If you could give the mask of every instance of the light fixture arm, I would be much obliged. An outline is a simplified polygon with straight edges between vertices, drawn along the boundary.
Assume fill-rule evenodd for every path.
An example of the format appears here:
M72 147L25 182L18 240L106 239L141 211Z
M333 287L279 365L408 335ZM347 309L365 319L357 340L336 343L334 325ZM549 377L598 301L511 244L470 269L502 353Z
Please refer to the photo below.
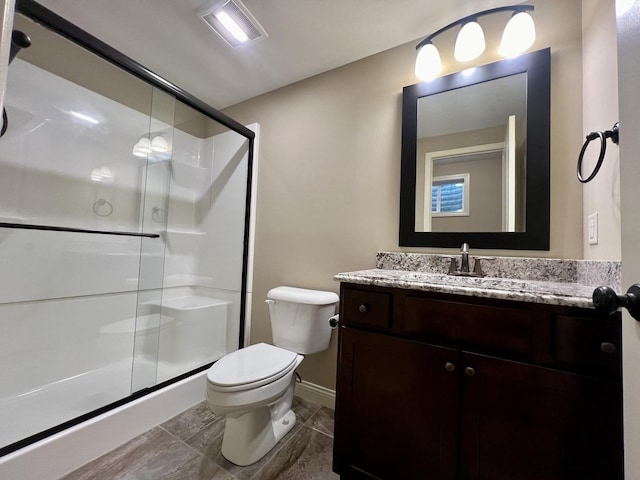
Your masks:
M458 25L463 25L468 22L476 20L479 17L488 15L504 11L511 11L514 13L529 11L534 11L534 5L513 5L509 6L499 7L472 14L455 21L438 30L424 39L416 46L416 50L418 50L427 44L432 43L432 39L444 32Z

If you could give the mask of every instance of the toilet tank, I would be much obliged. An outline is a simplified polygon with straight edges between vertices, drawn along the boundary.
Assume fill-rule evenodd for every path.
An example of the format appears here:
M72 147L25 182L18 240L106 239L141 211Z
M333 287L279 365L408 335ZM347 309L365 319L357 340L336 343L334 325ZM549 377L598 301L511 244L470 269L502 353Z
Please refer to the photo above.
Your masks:
M266 296L269 307L274 345L301 354L311 354L323 351L328 348L331 335L331 329L328 319L336 313L336 305L339 299L338 295L333 292L306 289L284 286L271 289Z

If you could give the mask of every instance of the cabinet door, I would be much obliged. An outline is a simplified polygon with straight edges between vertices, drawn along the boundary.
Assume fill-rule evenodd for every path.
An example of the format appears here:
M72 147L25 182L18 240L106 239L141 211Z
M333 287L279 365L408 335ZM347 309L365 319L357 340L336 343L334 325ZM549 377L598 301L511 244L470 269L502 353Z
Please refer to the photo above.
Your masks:
M464 372L461 394L461 479L502 480L510 479L527 480L615 480L623 478L621 391L620 383L471 354L463 353L461 366Z
M335 436L334 445L334 468L343 478L413 479L430 479L447 480L456 478L458 411L458 351L350 328L341 328L340 334Z

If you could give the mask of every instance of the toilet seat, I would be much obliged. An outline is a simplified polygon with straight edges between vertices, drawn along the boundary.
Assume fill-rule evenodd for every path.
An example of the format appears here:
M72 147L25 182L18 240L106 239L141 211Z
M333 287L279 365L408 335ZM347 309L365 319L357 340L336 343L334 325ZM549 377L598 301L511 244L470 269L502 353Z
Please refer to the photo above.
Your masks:
M299 364L298 357L296 353L271 345L260 343L238 350L227 355L214 364L207 373L208 388L220 392L235 392L253 389L271 383L288 374Z

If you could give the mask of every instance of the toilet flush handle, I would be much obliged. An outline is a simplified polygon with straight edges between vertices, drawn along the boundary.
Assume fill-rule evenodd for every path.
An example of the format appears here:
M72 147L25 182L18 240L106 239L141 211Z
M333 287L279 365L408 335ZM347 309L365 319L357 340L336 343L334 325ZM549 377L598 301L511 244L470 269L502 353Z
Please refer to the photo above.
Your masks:
M266 303L269 305L275 304L275 301L270 299L265 300L265 304Z

